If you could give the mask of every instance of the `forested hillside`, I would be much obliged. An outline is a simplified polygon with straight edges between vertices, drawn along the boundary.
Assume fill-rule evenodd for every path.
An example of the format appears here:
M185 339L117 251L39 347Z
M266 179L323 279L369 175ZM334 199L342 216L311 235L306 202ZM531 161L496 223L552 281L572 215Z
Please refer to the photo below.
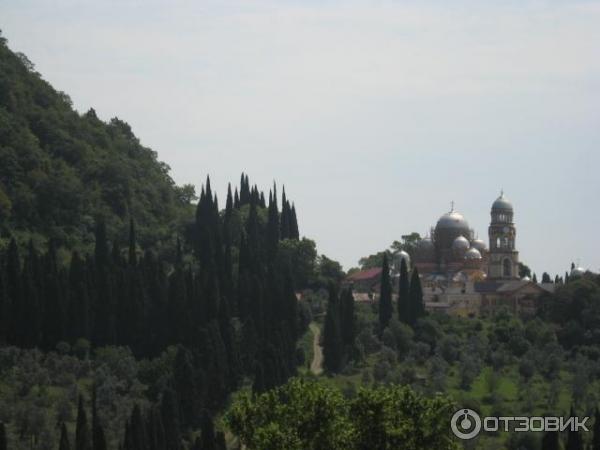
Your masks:
M138 238L144 246L156 246L174 237L183 219L192 219L193 209L189 206L195 195L191 186L177 187L169 175L169 166L157 160L155 152L143 146L126 122L114 117L107 123L100 120L92 108L82 116L74 110L70 98L65 93L57 91L38 74L25 55L12 52L0 34L0 232L4 238L11 232L22 243L32 238L38 244L52 237L57 245L72 248L90 249L93 244L94 219L103 216L109 233L119 239L126 239L129 217L134 217L138 224Z
M311 283L324 285L341 277L340 265L327 258L318 258L314 242L300 237L295 206L274 185L266 196L243 173L238 187L229 189L222 210L207 178L197 201L191 186L177 187L154 152L142 146L127 124L117 118L103 124L91 110L82 116L73 110L68 95L56 91L36 73L25 56L13 53L2 39L0 53L0 449L6 440L9 448L69 448L102 450L106 448L143 449L224 448L224 436L213 428L213 417L221 411L229 395L245 384L258 393L285 382L302 362L296 343L310 320L310 311L300 308L294 291Z

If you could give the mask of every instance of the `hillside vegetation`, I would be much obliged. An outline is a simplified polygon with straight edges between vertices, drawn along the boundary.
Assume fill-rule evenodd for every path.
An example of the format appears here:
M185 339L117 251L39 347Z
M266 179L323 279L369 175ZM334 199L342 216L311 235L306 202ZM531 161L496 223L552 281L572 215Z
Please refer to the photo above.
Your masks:
M106 123L97 117L93 109L81 114L74 110L70 98L65 93L57 91L36 72L33 65L25 55L11 51L0 34L0 230L4 239L1 244L6 247L8 234L14 234L22 243L32 238L38 244L51 238L58 246L90 249L93 242L94 221L99 216L103 217L110 234L126 240L129 218L134 218L138 224L138 238L141 244L156 246L173 236L184 219L192 218L194 193L191 186L177 187L169 174L169 167L158 160L155 152L141 144L127 123L115 117Z

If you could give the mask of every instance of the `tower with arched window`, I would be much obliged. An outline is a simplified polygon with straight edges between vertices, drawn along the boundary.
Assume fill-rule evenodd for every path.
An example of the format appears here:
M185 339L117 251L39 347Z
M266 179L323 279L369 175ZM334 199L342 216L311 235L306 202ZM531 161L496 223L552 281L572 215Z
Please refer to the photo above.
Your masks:
M511 202L506 198L502 192L492 205L491 214L491 223L489 227L489 258L488 279L519 279L519 267L518 252L515 245L516 237L516 229L513 220L514 211Z

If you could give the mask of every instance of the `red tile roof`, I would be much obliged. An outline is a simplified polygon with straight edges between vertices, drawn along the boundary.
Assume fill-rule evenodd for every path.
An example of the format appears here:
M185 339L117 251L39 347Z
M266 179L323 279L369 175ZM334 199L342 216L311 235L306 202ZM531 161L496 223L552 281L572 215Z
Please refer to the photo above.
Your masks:
M382 270L381 268L373 268L357 272L347 277L347 280L354 281L359 281L368 280L380 277Z

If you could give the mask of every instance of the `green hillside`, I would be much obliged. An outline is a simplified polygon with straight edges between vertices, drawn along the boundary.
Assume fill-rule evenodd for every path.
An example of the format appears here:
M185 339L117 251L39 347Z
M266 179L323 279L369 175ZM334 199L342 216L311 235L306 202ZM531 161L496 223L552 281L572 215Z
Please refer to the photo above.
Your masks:
M22 242L31 239L38 243L52 237L60 246L89 248L93 241L94 220L99 216L104 217L109 232L126 240L129 217L133 217L138 224L138 239L142 245L156 245L172 237L184 218L192 217L192 209L189 205L194 196L192 187L177 187L169 174L169 167L158 160L155 152L141 144L127 123L115 117L107 123L100 120L92 109L82 115L75 111L67 94L57 91L36 72L26 56L9 50L5 39L0 37L0 229L5 247L7 235L13 234Z

